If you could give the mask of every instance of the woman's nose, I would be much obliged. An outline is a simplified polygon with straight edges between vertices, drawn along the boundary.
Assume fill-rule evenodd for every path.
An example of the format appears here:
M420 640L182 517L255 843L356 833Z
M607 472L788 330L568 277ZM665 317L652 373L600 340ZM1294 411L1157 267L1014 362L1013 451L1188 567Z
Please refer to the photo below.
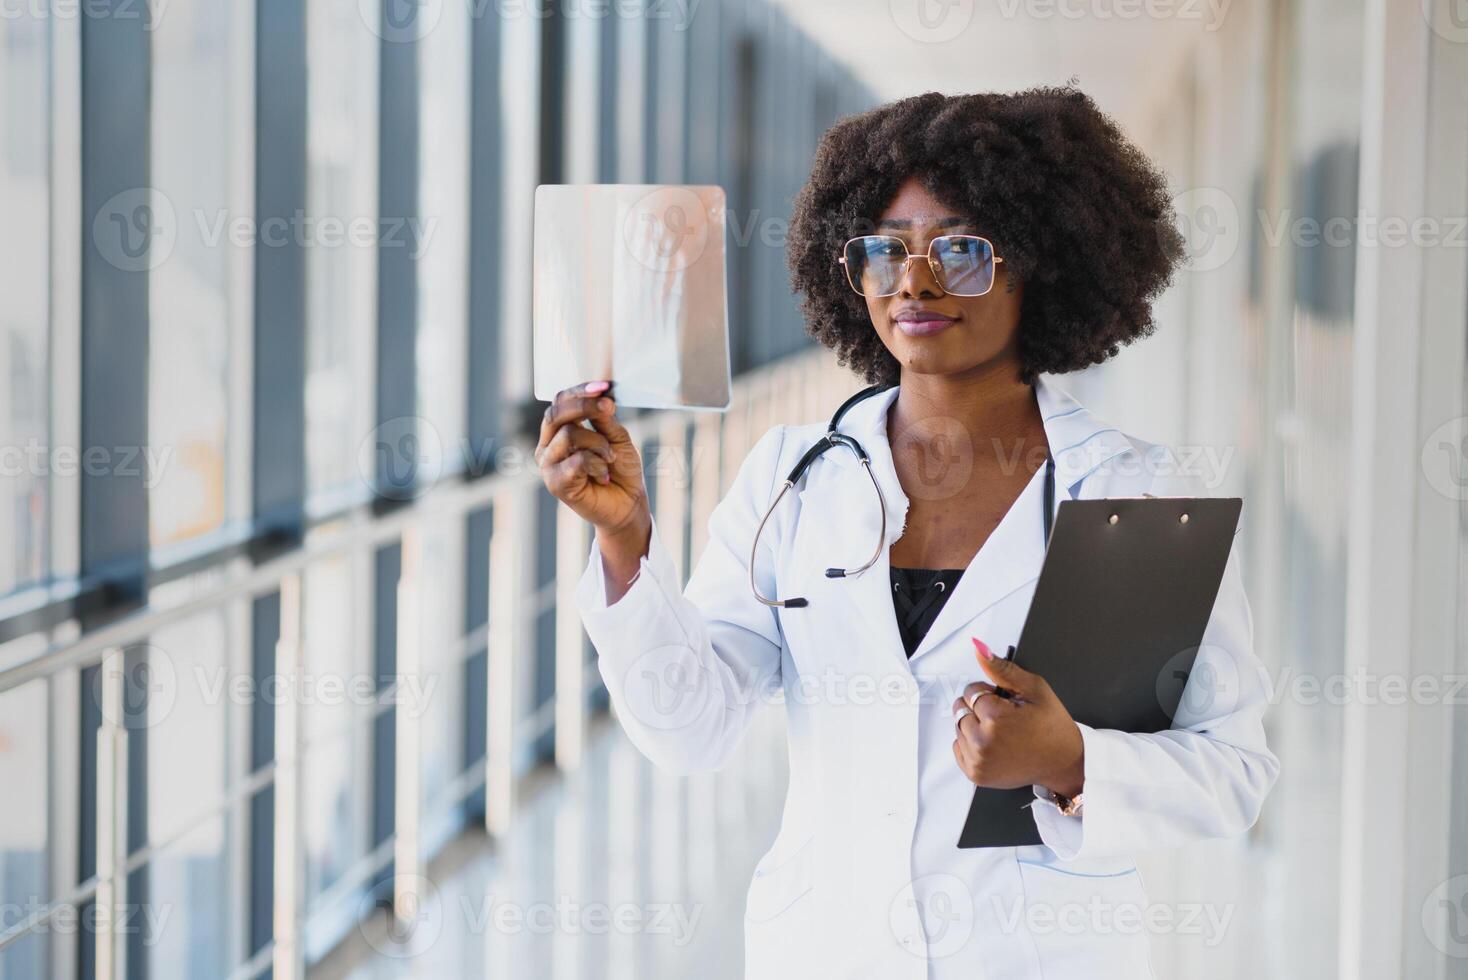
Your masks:
M900 283L899 295L905 298L935 297L943 294L943 290L937 281L926 254L909 255Z

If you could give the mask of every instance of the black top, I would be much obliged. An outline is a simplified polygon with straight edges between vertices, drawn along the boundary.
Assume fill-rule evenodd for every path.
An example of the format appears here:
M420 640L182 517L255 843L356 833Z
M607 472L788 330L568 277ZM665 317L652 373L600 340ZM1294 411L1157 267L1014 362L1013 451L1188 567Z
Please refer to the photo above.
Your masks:
M931 569L898 567L894 566L890 569L896 617L907 655L911 657L963 573L965 569Z

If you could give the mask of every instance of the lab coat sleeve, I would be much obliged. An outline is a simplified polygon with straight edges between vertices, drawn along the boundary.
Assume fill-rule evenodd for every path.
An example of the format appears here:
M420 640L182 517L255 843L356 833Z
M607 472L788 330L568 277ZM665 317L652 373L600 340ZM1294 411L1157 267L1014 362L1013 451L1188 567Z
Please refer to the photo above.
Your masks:
M1272 698L1268 675L1253 651L1251 613L1242 583L1236 535L1212 613L1171 730L1154 734L1138 734L1080 726L1084 747L1083 807L1080 816L1064 816L1051 804L1039 801L1031 806L1043 842L1063 860L1111 857L1203 839L1236 836L1251 828L1279 771L1279 762L1266 745L1263 715ZM1045 800L1050 794L1037 786L1035 795Z
M587 566L575 589L575 600L585 628L597 652L597 665L620 723L635 746L658 767L677 773L719 769L730 757L757 707L779 688L783 640L774 609L758 601L750 591L749 557L755 531L778 485L777 472L785 426L770 428L745 458L728 492L710 515L708 541L684 589L654 519L649 547L627 592L614 603L607 605L602 554L594 538ZM762 537L756 576L763 595L775 594L772 521Z

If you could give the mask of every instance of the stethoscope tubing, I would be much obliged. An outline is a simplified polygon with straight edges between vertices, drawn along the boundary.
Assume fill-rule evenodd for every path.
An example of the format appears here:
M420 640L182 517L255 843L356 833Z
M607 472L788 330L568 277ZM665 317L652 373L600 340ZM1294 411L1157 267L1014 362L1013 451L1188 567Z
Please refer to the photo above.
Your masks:
M859 575L877 563L887 545L886 502L880 484L872 470L869 456L857 439L837 431L841 419L851 407L866 398L886 390L892 385L871 385L848 398L837 410L829 423L827 432L806 451L787 476L779 492L766 510L756 530L751 546L749 569L750 588L757 599L765 605L782 608L803 608L809 605L807 598L795 597L783 600L764 596L759 590L754 574L759 541L766 525L786 493L802 479L815 460L832 448L843 446L855 455L870 479L878 500L881 518L878 542L871 557L861 566L850 569L831 567L824 570L827 578L840 578ZM1047 457L1043 521L1044 542L1048 545L1053 528L1055 492L1054 459Z

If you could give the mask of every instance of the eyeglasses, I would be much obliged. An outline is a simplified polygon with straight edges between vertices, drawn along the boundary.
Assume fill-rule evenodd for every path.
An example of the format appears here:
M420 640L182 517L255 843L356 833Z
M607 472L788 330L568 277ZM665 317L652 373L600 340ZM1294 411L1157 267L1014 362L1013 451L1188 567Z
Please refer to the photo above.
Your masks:
M844 267L849 284L858 293L871 299L898 294L909 261L914 258L926 258L935 280L944 292L956 296L981 296L990 291L994 282L995 265L1004 259L995 256L992 244L984 237L969 235L949 235L932 238L926 255L911 255L903 240L893 236L869 235L850 239L844 246L839 261Z

